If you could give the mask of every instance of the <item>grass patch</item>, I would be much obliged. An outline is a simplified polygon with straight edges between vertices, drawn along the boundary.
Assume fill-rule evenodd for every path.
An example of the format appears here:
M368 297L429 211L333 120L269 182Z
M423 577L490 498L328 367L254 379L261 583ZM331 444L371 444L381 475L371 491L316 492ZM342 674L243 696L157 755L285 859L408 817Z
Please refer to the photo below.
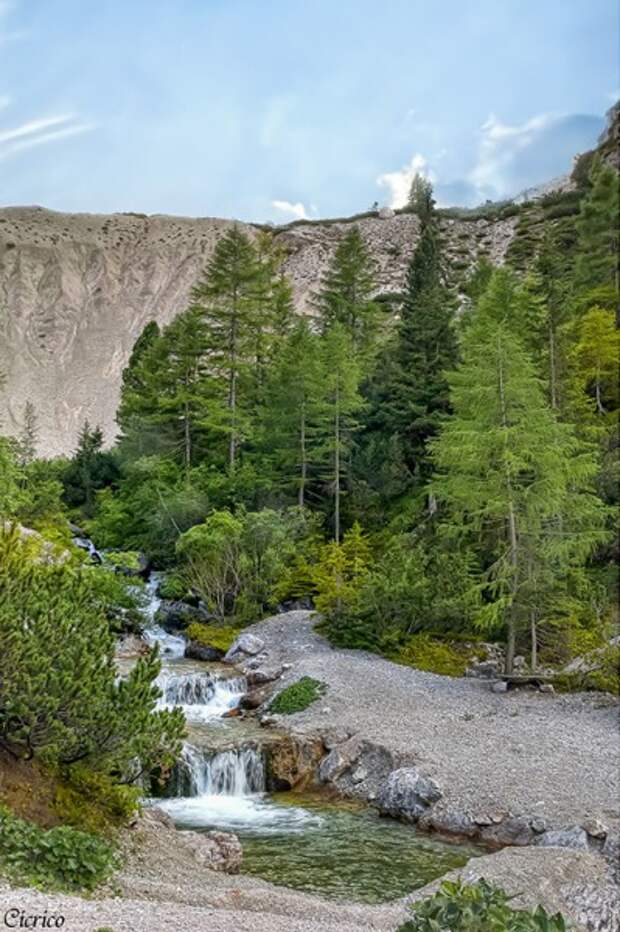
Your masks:
M428 672L455 677L463 676L474 656L480 655L470 645L454 643L448 643L424 633L411 635L400 648L388 654L389 658L395 662Z
M186 633L188 638L202 646L214 648L226 652L232 645L239 635L242 629L238 627L228 626L209 625L200 623L193 623L188 626Z
M310 677L305 676L284 689L274 698L269 707L269 711L278 714L291 714L305 710L325 693L326 684Z

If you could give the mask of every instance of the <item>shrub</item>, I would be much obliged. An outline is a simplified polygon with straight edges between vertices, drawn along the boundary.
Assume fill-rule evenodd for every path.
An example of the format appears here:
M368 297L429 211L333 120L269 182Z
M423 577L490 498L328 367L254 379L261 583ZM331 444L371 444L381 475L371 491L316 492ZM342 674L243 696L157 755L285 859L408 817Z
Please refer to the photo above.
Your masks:
M109 565L120 571L131 571L138 572L141 567L140 552L131 550L133 551L108 551L103 555L104 563Z
M101 838L68 826L60 826L45 830L33 823L14 817L8 808L0 806L0 867L11 879L36 885L68 889L85 889L91 891L109 875L116 865L116 857L113 847Z
M156 766L170 766L180 752L185 720L179 710L155 710L160 691L155 682L161 667L156 651L139 660L125 679L119 681L114 658L114 640L97 595L93 591L89 570L77 571L67 565L46 565L27 561L16 529L0 530L0 684L0 745L15 757L29 759L35 756L45 763L61 767L79 762L103 773L114 774L122 782L132 782Z
M128 823L139 807L140 789L133 786L120 785L105 774L97 773L82 767L77 766L68 768L56 792L54 803L54 810L63 822L84 830L97 833L103 833Z
M212 647L226 652L232 645L239 635L241 629L239 627L201 624L202 623L193 623L186 629L186 634L189 639L203 646Z
M326 684L310 677L305 676L284 689L274 698L269 707L270 712L280 714L291 714L305 710L322 696L326 689Z
M400 926L399 932L438 932L444 930L451 932L524 932L565 932L567 926L563 917L558 913L550 917L541 905L532 911L511 908L509 904L511 898L502 890L482 880L468 886L460 882L443 882L436 894L412 906L413 918Z
M389 655L396 661L424 671L450 676L463 676L475 652L463 645L456 646L434 638L427 634L421 633L410 636L402 647Z

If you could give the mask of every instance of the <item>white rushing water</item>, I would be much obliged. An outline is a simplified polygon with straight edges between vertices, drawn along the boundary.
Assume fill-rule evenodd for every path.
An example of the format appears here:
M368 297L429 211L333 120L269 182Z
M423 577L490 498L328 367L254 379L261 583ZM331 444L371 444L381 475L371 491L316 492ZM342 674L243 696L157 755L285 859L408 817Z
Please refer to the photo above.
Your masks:
M156 801L158 806L166 810L180 827L193 828L216 828L236 831L250 829L262 832L301 831L311 823L321 823L321 817L298 807L276 805L266 794L264 757L260 750L252 747L227 750L214 754L186 744L178 770L175 789L178 795L173 798Z
M162 658L180 658L184 656L186 641L182 636L172 635L155 622L155 616L161 604L161 599L157 593L161 578L159 573L152 573L146 585L147 601L145 609L148 621L144 631L144 639L152 646L159 643Z
M160 708L168 708L181 707L187 720L191 722L203 722L222 717L225 713L237 707L240 700L247 688L247 683L244 677L223 677L213 672L178 673L174 670L163 669L158 678L157 684L163 692L158 704Z

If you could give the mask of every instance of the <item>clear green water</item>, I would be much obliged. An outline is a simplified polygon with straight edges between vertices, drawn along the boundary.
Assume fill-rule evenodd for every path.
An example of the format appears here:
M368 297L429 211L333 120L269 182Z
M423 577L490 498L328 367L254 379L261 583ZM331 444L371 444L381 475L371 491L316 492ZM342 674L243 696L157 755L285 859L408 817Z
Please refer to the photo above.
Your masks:
M239 836L244 850L243 873L255 875L274 883L338 899L378 903L401 897L449 870L462 866L469 858L483 852L473 846L457 845L434 840L416 832L414 828L391 819L382 818L373 810L353 805L327 802L324 798L303 794L275 794L254 801L252 811L246 810L242 813L218 812L220 798L212 798L214 808L196 818L190 810L171 812L180 827L204 830L215 828L232 830Z

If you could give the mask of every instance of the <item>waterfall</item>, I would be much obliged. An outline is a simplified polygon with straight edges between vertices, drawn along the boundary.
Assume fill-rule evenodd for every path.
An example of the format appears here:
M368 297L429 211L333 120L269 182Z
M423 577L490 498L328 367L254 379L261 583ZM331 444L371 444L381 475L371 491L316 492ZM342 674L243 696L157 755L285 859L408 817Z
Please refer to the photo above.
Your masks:
M144 633L145 640L152 646L159 643L161 654L166 657L176 658L184 657L186 642L184 637L170 634L155 622L155 616L161 604L161 599L157 593L160 581L160 573L151 573L146 588L148 600L145 610L148 620Z
M191 797L204 796L227 796L242 797L263 793L265 789L265 768L262 754L254 748L249 747L213 753L199 750L192 745L186 744L183 750L180 768L184 773L187 792L184 794Z
M159 708L182 707L187 719L198 721L202 721L220 717L230 710L236 708L247 687L247 683L244 677L220 677L217 673L206 672L179 674L167 671L163 671L158 678L157 683L163 694L158 703Z

